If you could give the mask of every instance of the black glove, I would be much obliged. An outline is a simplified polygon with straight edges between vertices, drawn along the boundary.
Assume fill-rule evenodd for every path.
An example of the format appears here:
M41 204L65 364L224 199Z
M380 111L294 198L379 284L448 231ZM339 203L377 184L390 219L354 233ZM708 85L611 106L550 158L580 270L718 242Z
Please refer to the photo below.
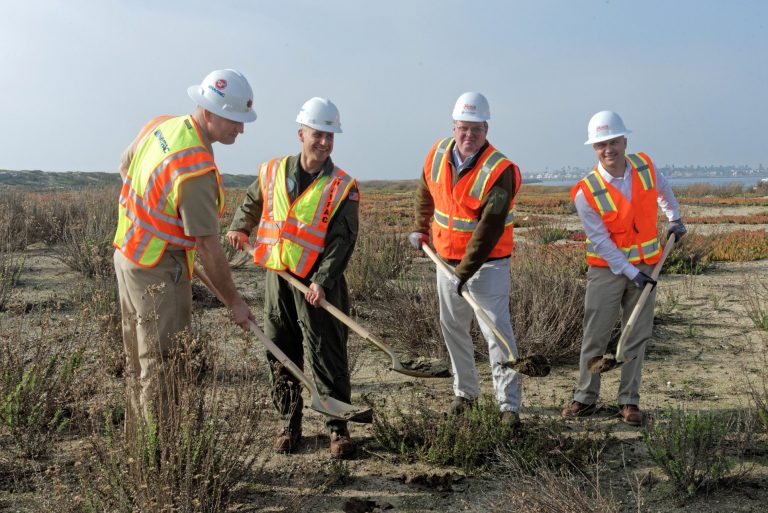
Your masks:
M649 276L641 271L632 280L636 287L640 289L644 289L647 284L651 284L652 288L656 286L657 282Z
M683 223L681 219L677 219L669 222L667 228L667 238L669 238L670 234L675 234L675 240L678 241L686 234L687 230Z
M454 274L449 279L449 280L454 287L456 287L456 291L459 296L463 296L461 290L465 282L460 279L459 277Z

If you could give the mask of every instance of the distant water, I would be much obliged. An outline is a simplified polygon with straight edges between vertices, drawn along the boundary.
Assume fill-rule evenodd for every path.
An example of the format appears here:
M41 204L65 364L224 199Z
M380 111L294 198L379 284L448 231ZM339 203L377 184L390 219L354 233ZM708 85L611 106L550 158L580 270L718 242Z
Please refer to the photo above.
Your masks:
M768 175L764 176L748 176L726 177L677 177L667 178L673 187L681 187L696 183L705 183L719 186L737 183L742 185L751 187L757 183L763 178L768 178ZM577 180L544 180L544 181L529 184L533 185L562 186L571 186L575 184Z

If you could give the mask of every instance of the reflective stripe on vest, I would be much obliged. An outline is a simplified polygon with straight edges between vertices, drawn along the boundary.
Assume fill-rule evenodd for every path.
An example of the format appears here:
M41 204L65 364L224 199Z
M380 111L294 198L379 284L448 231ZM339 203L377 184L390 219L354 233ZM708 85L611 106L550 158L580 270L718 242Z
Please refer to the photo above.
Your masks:
M157 264L169 243L186 249L188 263L194 256L195 238L186 235L178 210L179 187L186 180L214 171L218 189L217 200L219 215L224 211L224 192L221 186L221 179L210 151L205 146L197 125L191 116L172 117L164 116L148 122L138 137L135 154L123 183L119 203L118 225L113 244L129 259L142 267L151 267ZM188 270L191 276L192 266Z
M598 206L600 215L602 215L608 212L616 211L617 209L613 200L610 195L603 179L596 167L592 173L583 179L585 183L590 190Z
M482 198L483 192L486 188L488 180L497 166L506 160L503 154L495 150L485 161L479 171L469 192L469 195L479 200Z
M644 190L649 190L655 187L655 184L650 169L650 161L645 154L629 154L625 155L637 172L643 186Z
M287 157L261 165L259 179L265 206L256 236L257 247L254 253L254 262L271 269L280 270L288 269L297 276L306 277L319 256L324 251L328 225L356 181L336 166L328 176L319 176L292 204L285 185Z
M455 217L453 219L453 230L464 232L472 232L478 225L479 221L475 219L467 219ZM448 229L450 219L448 215L435 209L434 214L434 221L444 228ZM513 211L510 209L505 220L505 227L513 225Z
M453 138L446 138L439 142L435 150L434 156L432 161L431 172L432 182L439 182L441 169L443 169L445 160L448 156L447 150L453 141Z

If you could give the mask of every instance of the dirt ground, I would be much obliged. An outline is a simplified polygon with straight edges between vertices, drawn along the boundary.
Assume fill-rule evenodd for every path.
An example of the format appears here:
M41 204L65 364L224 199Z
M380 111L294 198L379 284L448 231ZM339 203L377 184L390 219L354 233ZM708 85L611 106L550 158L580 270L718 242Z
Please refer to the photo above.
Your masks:
M744 283L757 277L768 278L768 260L744 263L720 263L702 276L663 275L660 280L655 335L648 348L643 375L641 407L652 415L678 405L709 411L741 410L748 406L748 388L765 370L763 362L768 336L755 328L745 313ZM234 512L277 512L300 511L329 513L386 511L421 512L487 511L485 503L516 484L495 471L471 477L454 468L403 462L377 445L370 425L351 424L351 433L358 446L357 458L341 463L331 460L328 449L329 442L321 415L306 409L303 442L299 451L290 455L265 454L258 478L235 491ZM599 428L608 429L621 441L605 456L601 476L605 490L623 504L623 511L672 512L768 512L768 457L758 454L742 484L682 502L670 495L663 483L666 478L647 455L641 432L620 422L615 409L618 372L603 375L601 413L589 419L569 422L567 428L576 431ZM388 370L388 358L353 334L349 345L353 368L354 404L363 395L417 397L435 409L447 409L452 396L450 379L415 379ZM42 246L28 248L21 286L23 301L34 304L52 297L65 298L67 285L78 278ZM578 372L577 365L556 366L547 378L525 378L522 422L530 415L556 416L570 399ZM233 270L239 289L255 297L262 286L261 273L247 266ZM29 511L30 496L0 492L0 511ZM491 391L490 369L486 362L477 362L484 394ZM273 414L264 428L265 444L279 425ZM205 318L220 320L227 315L223 308L206 309ZM627 482L643 483L638 491L626 487ZM386 327L366 326L372 332L381 333ZM713 226L688 227L708 233ZM707 209L709 216L725 209ZM565 222L570 225L577 221L571 216Z

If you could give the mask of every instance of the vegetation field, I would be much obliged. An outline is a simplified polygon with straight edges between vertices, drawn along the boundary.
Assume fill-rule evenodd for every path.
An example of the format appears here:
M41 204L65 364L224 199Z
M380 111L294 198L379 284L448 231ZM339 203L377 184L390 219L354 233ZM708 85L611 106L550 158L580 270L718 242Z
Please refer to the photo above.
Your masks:
M516 206L510 306L521 356L544 355L553 363L549 377L525 379L521 429L500 426L493 401L487 351L475 327L476 359L484 396L466 416L450 416L451 378L419 379L392 372L390 358L354 333L349 339L354 403L374 408L374 423L349 425L358 449L354 460L331 460L323 417L307 408L302 443L294 455L273 455L270 446L281 425L271 405L267 361L260 343L231 324L226 309L199 283L194 281L194 327L182 336L170 363L177 395L168 420L147 426L134 438L124 436L123 353L111 243L116 218L117 184L52 190L5 186L0 189L0 512L451 512L761 512L768 499L768 189L739 189L698 184L676 191L690 232L673 251L660 278L653 337L647 347L640 401L648 420L638 429L621 423L616 402L618 371L604 374L598 414L586 419L564 422L558 413L571 398L577 375L585 281L584 235L566 189L523 185ZM412 220L414 181L361 183L361 226L356 250L347 273L356 321L403 356L448 359L439 330L433 264L406 243ZM230 250L230 264L238 287L261 319L264 271ZM223 234L245 190L231 188L221 226Z

